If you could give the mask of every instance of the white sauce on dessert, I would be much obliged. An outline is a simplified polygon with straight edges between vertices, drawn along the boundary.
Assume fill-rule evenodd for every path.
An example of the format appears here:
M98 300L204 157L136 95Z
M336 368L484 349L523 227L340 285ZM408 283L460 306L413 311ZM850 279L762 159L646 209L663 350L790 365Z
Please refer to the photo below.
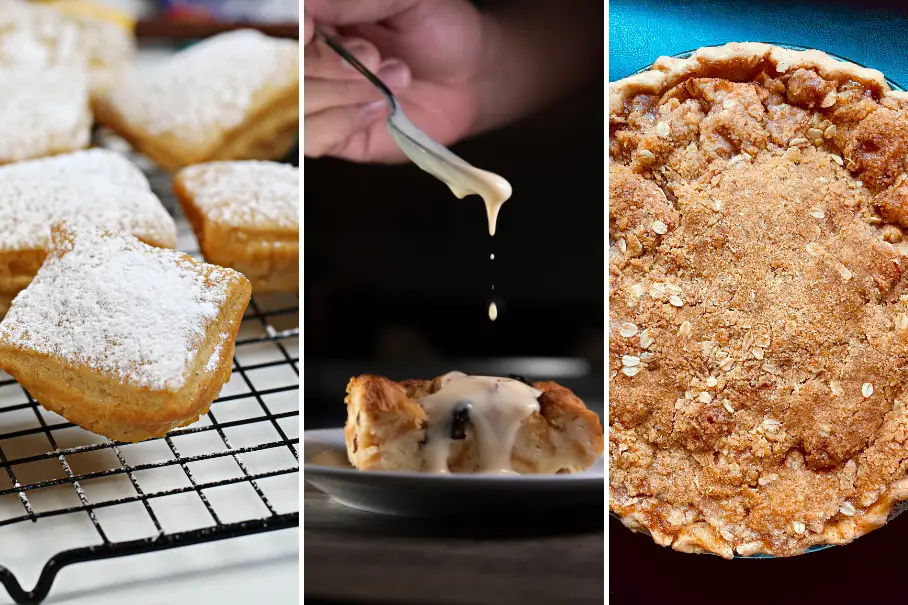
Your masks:
M512 187L508 181L496 174L474 167L431 139L408 120L401 111L392 113L393 124L400 132L390 127L390 132L400 148L417 166L447 184L456 197L462 199L469 195L479 195L484 201L486 208L490 235L494 236L499 212L501 205L509 199L512 193Z
M498 317L498 313L497 306L495 302L491 302L489 306L489 317L491 321L495 321Z
M323 466L327 466L339 468L352 468L345 451L340 451L333 449L326 449L314 455L308 462L312 464Z
M517 434L524 420L539 410L538 398L543 392L515 379L481 376L469 376L459 372L451 372L440 378L441 386L437 392L422 398L420 402L428 417L425 448L427 472L450 473L448 462L452 444L458 432L464 438L467 424L471 426L480 461L478 473L514 474L510 459Z

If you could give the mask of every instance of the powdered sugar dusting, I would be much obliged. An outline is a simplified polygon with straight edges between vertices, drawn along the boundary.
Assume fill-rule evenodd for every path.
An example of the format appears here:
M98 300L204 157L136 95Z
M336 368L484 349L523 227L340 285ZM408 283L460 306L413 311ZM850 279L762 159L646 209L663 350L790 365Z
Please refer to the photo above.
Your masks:
M176 230L174 222L156 196L147 189L114 184L108 177L86 172L81 173L71 168L49 169L45 179L35 178L34 169L11 166L8 170L0 168L0 249L46 248L50 242L50 225L60 220L75 227L90 226L127 233L147 241L175 246Z
M62 12L55 7L47 7L18 0L6 0L0 3L0 67L24 67L37 70L63 65L84 68L88 65L93 89L102 90L113 83L118 74L134 55L134 43L132 35L117 25L76 12L72 13Z
M0 8L0 66L5 67L44 69L64 64L85 66L86 56L79 44L79 32L74 22L65 18L59 11L31 3L7 0Z
M87 147L90 137L91 117L88 106L88 85L86 72L78 69L60 67L38 71L27 69L0 70L0 163L23 160L65 150Z
M188 367L194 362L209 325L216 320L227 296L227 283L234 271L195 262L174 251L153 248L126 236L105 234L92 229L82 229L71 235L65 231L55 234L55 249L30 285L16 297L7 316L0 325L0 339L14 346L57 357L68 363L84 364L132 384L153 389L179 389L186 381Z
M134 72L110 92L109 100L128 122L153 134L173 133L183 142L203 143L215 132L236 127L245 120L255 97L266 86L281 87L290 85L298 78L299 42L271 38L253 30L237 30L215 36L176 54L165 63Z
M75 29L75 45L79 53L87 58L92 92L99 93L106 90L116 82L135 55L135 41L132 33L116 25L88 16L82 16L77 13L60 15L66 25Z
M104 149L97 148L1 166L0 167L0 179L11 177L27 177L45 180L66 180L77 182L86 174L105 177L114 184L146 190L151 189L147 179L140 169L131 162L122 154Z
M216 162L194 165L183 169L178 177L192 197L195 204L209 220L220 222L232 226L251 228L298 228L299 216L299 171L296 167L272 162L254 161Z
M224 335L222 335L222 339L220 343L216 346L206 364L205 369L208 372L212 372L216 370L219 362L222 348L224 341Z

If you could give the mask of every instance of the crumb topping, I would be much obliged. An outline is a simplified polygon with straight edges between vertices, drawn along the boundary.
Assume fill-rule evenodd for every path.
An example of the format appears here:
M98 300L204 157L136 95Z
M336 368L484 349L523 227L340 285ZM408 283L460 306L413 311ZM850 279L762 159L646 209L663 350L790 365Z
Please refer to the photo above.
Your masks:
M74 233L58 228L54 232L54 249L32 283L14 299L10 310L0 325L0 340L15 347L57 357L65 363L81 364L112 375L128 383L157 390L177 390L184 384L211 322L216 321L227 297L229 281L238 275L234 271L197 262L178 252L150 247L131 237L109 234L90 229L80 229Z
M815 544L852 539L829 533L840 521L869 519L872 505L908 471L908 414L903 403L908 364L908 293L905 289L903 227L908 227L908 106L853 81L825 78L809 67L786 69L764 62L754 66L745 78L689 77L659 94L632 94L610 113L610 503L629 525L647 529L658 542L683 550L709 550L722 554L796 554Z
M132 73L111 91L109 98L114 107L132 124L152 134L171 134L183 141L204 143L213 132L231 129L243 123L264 87L286 87L298 78L299 47L296 42L271 38L253 30L237 30L209 38L173 56L167 62Z
M285 164L262 161L237 161L233 162L215 162L193 165L182 170L179 177L195 203L209 220L235 227L250 228L298 228L299 214L299 169Z

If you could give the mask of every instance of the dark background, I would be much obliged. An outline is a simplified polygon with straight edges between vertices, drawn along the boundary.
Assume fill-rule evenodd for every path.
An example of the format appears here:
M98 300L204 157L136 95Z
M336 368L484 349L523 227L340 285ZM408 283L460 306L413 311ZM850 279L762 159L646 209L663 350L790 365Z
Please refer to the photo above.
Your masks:
M521 373L533 378L555 379L575 388L582 397L603 401L604 252L604 73L597 67L583 91L539 115L453 147L454 152L479 167L501 174L513 184L514 196L501 208L496 237L489 237L484 205L477 196L458 201L443 184L413 166L358 165L330 159L304 159L305 419L307 429L341 425L345 419L344 389L351 374L382 373L394 379L429 378L453 369L474 373ZM490 322L486 309L494 294L500 312L497 322ZM567 364L552 364L539 357L574 360ZM495 358L495 366L481 361Z
M908 514L851 544L793 558L727 561L715 556L683 554L655 545L650 537L632 533L613 517L609 521L609 601L618 605L661 602L710 604L715 603L904 603L907 599L902 582L908 568ZM734 41L759 41L789 43L832 52L879 70L902 85L908 84L908 2L787 2L779 1L611 0L609 18L610 80L619 79L652 62L658 55L670 55L703 46Z

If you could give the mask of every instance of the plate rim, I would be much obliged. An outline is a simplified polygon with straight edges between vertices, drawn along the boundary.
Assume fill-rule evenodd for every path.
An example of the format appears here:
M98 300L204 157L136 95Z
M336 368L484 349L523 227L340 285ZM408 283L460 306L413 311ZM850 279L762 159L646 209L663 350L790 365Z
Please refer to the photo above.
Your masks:
M321 476L335 476L339 478L355 478L368 481L415 481L423 483L474 485L500 485L506 483L514 486L519 485L528 487L542 484L549 486L559 483L566 486L584 485L594 482L601 482L604 489L606 473L604 453L597 459L593 466L601 463L601 470L588 470L583 472L557 475L505 475L452 473L448 474L392 471L373 471L364 473L354 468L335 467L311 463L306 460L305 449L307 438L313 439L319 436L335 436L343 434L343 427L335 428L305 429L303 433L303 468L304 480L308 472Z

